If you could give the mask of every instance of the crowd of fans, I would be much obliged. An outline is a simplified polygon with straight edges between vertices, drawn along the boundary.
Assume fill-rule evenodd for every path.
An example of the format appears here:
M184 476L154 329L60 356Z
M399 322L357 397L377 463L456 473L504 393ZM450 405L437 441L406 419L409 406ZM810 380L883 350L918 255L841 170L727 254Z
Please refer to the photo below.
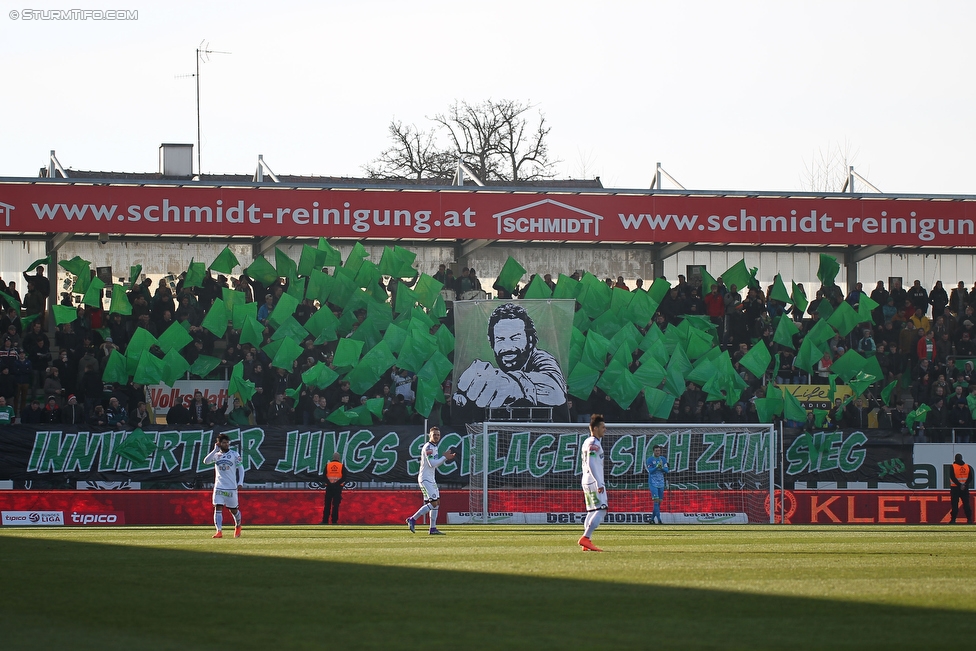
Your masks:
M51 288L40 267L34 274L24 274L27 290L21 306L6 305L0 320L0 396L23 423L58 423L127 428L148 424L152 418L143 385L104 384L101 378L113 349L123 352L137 327L157 337L175 322L185 323L193 340L179 352L191 364L202 354L222 360L214 375L223 379L238 362L243 362L244 379L253 382L257 392L247 403L211 404L198 391L190 403L171 407L166 422L210 426L227 424L322 425L339 406L356 407L372 397L383 399L382 422L390 425L420 423L423 419L412 410L418 380L412 371L396 368L363 395L352 393L348 382L338 381L323 389L305 386L300 375L320 362L331 366L337 342L315 343L313 336L302 342L303 352L290 369L275 368L261 348L240 343L240 331L229 328L222 338L200 326L206 313L225 288L243 292L248 301L259 300L257 320L264 325L288 284L282 278L266 286L245 275L234 278L208 273L199 287L186 287L183 274L173 285L161 280L155 288L149 278L129 285L127 294L133 314L105 313L101 308L73 304L71 294L63 294L61 304L78 308L76 321L56 327L53 346L45 329L45 305ZM948 293L939 281L928 291L917 280L907 291L897 282L888 289L880 280L869 296L878 306L867 321L847 335L830 338L829 351L810 374L794 364L803 338L820 318L822 300L835 308L845 301L856 309L865 293L859 282L845 297L836 285L822 287L803 312L771 297L772 289L726 287L720 277L708 290L680 275L642 332L654 326L663 329L693 314L709 318L716 327L719 345L730 352L735 368L749 386L731 407L723 400L712 400L692 381L675 401L669 422L732 423L759 422L755 399L764 397L768 384L828 384L831 364L848 350L875 357L884 374L865 394L840 409L840 400L829 413L827 427L868 427L870 412L877 407L877 426L897 430L905 427L906 401L932 408L914 434L938 441L955 429L957 440L968 440L975 423L969 405L976 359L976 285L969 291L962 281ZM642 394L626 409L597 387L589 397L572 396L568 405L571 420L585 420L587 414L601 412L611 422L651 422ZM756 377L737 363L760 340L780 359L777 376ZM464 269L458 279L442 264L433 276L458 298L483 291L474 269ZM799 328L792 348L772 341L777 318L792 318ZM341 308L306 299L295 309L294 318L303 325L319 309L332 309L339 317ZM443 383L445 403L436 403L428 421L435 424L450 422L450 381ZM882 404L879 389L894 381L902 382L892 405ZM646 292L641 278L632 290L621 277L605 279L609 287ZM510 293L497 286L492 287L500 298L523 296L530 282ZM0 290L21 302L15 283L0 282ZM431 328L454 328L450 316ZM392 279L383 288L394 295L399 281ZM354 328L366 318L366 310L357 310ZM636 371L642 351L636 351L631 369ZM554 280L546 273L544 283L554 289ZM33 315L38 315L26 329L22 324ZM812 427L812 413L807 423L792 424ZM263 333L268 344L272 328Z

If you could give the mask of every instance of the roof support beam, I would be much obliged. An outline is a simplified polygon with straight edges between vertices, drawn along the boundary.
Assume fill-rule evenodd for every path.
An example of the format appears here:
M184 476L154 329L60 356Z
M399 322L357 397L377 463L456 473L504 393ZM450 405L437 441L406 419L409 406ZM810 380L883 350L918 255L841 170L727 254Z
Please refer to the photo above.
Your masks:
M58 233L54 235L54 237L49 240L47 248L48 255L49 254L56 252L66 243L71 239L74 234L66 232L64 233Z
M253 246L253 255L256 257L267 253L272 250L275 246L283 237L277 236L272 236L270 237L262 238L256 241Z
M664 276L664 263L666 259L675 255L681 251L690 247L692 243L688 242L673 242L664 245L654 250L652 255L653 277L656 278Z
M465 258L474 252L491 244L498 240L492 240L482 239L480 240L469 240L460 244L460 257Z
M844 263L846 268L847 284L849 291L855 287L858 280L858 262L887 251L890 247L882 245L868 245L870 246L850 247L844 256Z

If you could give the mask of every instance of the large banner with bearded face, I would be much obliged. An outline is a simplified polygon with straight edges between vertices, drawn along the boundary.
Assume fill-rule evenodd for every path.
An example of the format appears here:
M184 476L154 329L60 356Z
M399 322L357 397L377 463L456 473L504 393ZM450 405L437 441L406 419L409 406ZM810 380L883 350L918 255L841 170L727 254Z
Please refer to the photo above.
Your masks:
M575 301L560 299L545 300L492 300L460 301L454 303L456 334L452 415L455 422L475 422L487 420L520 420L564 422L568 419L566 378L568 371Z

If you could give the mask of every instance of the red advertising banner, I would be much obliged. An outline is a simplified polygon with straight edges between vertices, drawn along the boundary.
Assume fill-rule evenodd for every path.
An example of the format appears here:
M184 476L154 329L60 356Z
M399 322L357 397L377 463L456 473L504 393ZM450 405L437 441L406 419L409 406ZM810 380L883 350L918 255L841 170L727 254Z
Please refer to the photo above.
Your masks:
M64 513L64 524L71 526L163 525L206 525L212 522L211 491L1 491L0 511L59 511ZM951 504L948 491L877 491L812 490L785 492L786 524L936 524L949 522ZM259 525L320 524L323 515L324 491L294 490L246 490L240 492L240 503L247 523ZM420 490L348 490L344 492L339 521L344 524L400 524L421 505ZM664 511L712 513L735 512L742 495L728 491L681 491L676 502L668 492L664 505ZM651 502L647 491L613 491L610 512L651 512ZM441 511L445 513L470 511L468 491L441 491ZM559 491L561 498L549 504L552 510L566 512L582 510L582 498L578 491ZM500 512L516 510L522 497L500 491L493 495L490 510ZM960 511L959 522L965 521Z
M950 523L951 501L948 491L874 491L810 490L812 491L786 491L786 522L796 524L933 524ZM965 522L965 517L960 507L958 522Z
M153 186L130 184L86 185L63 182L7 182L0 183L0 232L67 232L163 235L221 235L434 240L474 239L597 242L673 242L849 245L970 246L976 244L976 202L881 198L817 198L669 195L581 192L510 192L487 190L359 189Z

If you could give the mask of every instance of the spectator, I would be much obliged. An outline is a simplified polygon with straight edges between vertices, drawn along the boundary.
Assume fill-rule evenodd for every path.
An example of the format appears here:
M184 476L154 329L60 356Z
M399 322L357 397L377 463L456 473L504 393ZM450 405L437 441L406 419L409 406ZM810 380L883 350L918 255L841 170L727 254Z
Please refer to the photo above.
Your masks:
M124 428L128 421L128 415L126 409L122 406L117 398L113 396L109 400L109 406L106 412L107 421L109 426L119 429Z
M83 406L79 404L75 394L70 394L67 398L67 402L61 410L61 423L67 425L82 425L86 422L84 410Z
M12 425L14 421L14 411L12 407L7 405L6 397L0 394L0 426L5 426Z
M284 393L276 393L273 402L269 405L267 417L267 423L270 425L284 426L290 424L292 418L293 410L290 405L286 402Z
M131 412L128 419L129 426L135 428L145 428L151 426L153 423L150 413L148 412L146 402L140 401L137 405L136 409Z
M88 421L88 425L92 427L97 427L101 428L108 427L109 425L108 417L104 408L101 404L96 404Z
M45 413L41 406L40 399L34 398L31 402L29 407L21 413L20 418L22 424L43 424L45 421Z

